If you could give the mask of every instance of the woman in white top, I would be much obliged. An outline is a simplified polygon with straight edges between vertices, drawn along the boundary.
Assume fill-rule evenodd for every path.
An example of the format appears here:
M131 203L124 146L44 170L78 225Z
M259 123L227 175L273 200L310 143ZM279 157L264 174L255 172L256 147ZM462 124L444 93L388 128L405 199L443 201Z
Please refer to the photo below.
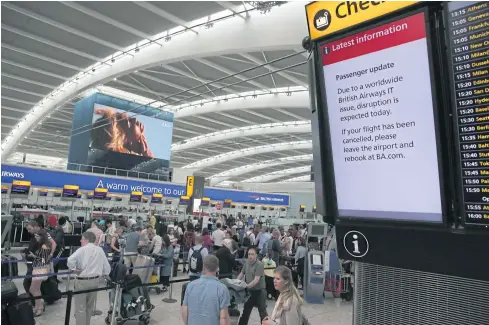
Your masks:
M262 321L262 325L302 325L302 319L301 308L303 301L292 279L292 274L290 269L284 266L279 266L275 269L274 276L274 288L279 291L280 295L276 302L274 309L270 317L265 317Z

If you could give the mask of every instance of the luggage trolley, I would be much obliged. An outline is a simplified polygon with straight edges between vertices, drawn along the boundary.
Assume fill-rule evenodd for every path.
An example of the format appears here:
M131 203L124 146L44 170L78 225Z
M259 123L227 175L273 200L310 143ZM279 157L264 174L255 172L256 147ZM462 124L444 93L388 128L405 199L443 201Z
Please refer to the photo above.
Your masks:
M123 263L124 250L125 244L124 241L121 245L122 249L119 261L112 264L111 279L111 284L116 286L109 291L109 300L110 304L108 313L105 319L106 324L115 325L121 325L130 320L138 320L140 325L145 325L150 323L150 315L155 306L151 304L149 293L147 287L136 287L143 283L138 275L125 275L127 269ZM128 288L132 286L136 286L135 288Z
M339 259L335 251L325 251L325 267L326 271L325 280L325 292L331 292L336 299L340 297L347 301L351 301L353 298L353 289L352 285L353 279L352 275L350 272L353 262L349 261L343 261Z

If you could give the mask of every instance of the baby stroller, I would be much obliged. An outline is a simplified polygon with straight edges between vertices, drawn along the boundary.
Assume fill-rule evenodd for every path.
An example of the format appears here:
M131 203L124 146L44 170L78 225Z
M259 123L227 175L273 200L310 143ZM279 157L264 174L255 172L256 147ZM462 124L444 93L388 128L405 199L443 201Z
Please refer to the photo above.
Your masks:
M140 324L150 324L150 314L154 307L151 303L147 288L148 287L137 287L142 284L142 282L138 275L126 275L123 284L117 283L115 288L109 292L110 309L105 320L106 324L111 324L113 313L116 321L115 324L120 325L124 324L127 320L139 320Z
M236 306L244 303L248 299L249 295L247 291L247 286L246 282L241 280L224 278L220 280L228 289L230 295L230 299L229 314L231 316L239 317L240 313Z

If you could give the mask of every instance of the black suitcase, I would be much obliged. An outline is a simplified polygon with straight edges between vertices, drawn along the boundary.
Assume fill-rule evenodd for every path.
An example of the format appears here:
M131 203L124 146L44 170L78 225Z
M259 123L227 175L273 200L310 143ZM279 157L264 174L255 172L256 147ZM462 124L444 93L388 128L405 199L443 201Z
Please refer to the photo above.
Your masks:
M49 277L45 282L44 280L41 284L41 295L42 295L45 302L49 305L61 299L62 295L61 291L58 288L58 284L55 276L51 276L53 277Z
M33 309L31 303L28 299L27 301L14 301L10 304L8 306L6 310L7 317L8 321L7 320L7 325L35 325L36 323L34 317ZM29 297L27 294L22 294L18 297L19 299Z
M18 295L18 289L15 283L10 281L6 282L2 282L1 287L1 296L2 304L7 304L17 299Z
M121 283L125 281L125 277L127 272L127 266L122 263L122 259L120 259L120 260L111 264L111 270L109 274L110 279L114 282L119 283Z
M7 277L18 276L18 264L17 259L15 256L7 255L2 255L2 259L1 274L2 277ZM17 261L15 262L3 263L7 262L8 261Z

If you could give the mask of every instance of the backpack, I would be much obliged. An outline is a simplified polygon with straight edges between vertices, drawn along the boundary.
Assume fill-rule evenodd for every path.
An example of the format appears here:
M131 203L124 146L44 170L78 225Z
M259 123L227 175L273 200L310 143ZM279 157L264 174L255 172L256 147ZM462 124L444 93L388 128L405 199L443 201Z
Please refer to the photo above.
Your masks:
M251 245L251 240L249 236L248 235L244 235L246 236L243 239L243 244L241 245L246 246L247 246L247 247Z
M190 272L193 273L198 274L196 273L201 273L203 269L203 260L201 252L204 248L205 247L201 247L199 250L195 250L195 247L192 254L192 255L190 259L189 268Z

